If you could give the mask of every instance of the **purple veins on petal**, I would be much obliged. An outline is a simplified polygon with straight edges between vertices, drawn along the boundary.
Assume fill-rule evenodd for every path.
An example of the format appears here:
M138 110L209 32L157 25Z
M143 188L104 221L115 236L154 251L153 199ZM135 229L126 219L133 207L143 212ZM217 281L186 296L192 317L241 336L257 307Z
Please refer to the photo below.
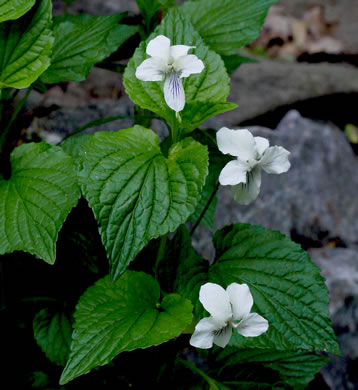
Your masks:
M169 107L177 112L182 111L184 107L185 103L185 94L181 79L178 73L172 70L168 75L165 81L164 86L164 94L165 100Z

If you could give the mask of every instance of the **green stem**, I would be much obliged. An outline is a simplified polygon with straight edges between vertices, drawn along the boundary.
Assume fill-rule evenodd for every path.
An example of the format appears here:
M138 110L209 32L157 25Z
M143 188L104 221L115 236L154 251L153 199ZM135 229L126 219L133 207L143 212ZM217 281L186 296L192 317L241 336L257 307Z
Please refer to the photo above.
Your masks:
M12 125L16 119L27 99L32 90L32 86L30 86L27 90L26 94L25 95L20 101L17 105L14 112L9 121L7 125L2 132L0 136L0 150L2 150L3 145L6 139Z
M11 176L11 169L10 156L13 149L16 145L19 135L19 131L15 131L15 135L13 137L9 137L9 134L12 128L13 130L13 125L22 109L33 87L31 85L26 92L24 97L18 102L12 115L6 126L3 129L0 134L0 175L3 179L8 180Z
M60 144L67 139L77 134L82 132L87 129L95 126L111 122L121 119L133 119L137 118L150 119L160 119L158 116L154 115L144 115L140 116L136 115L137 116L125 115L119 115L117 116L110 117L104 118L100 118L90 122L74 130L63 138L60 142Z
M123 74L126 67L126 65L113 62L107 62L103 61L96 64L95 67L111 71L116 73L120 73Z
M168 237L168 233L161 237L159 248L157 254L156 260L154 268L154 272L157 279L157 271L161 262L163 259L165 254L167 237Z
M176 122L175 119L172 123L171 128L171 134L172 144L176 143L177 141L177 129Z
M219 188L219 182L217 182L216 186L209 199L203 210L198 219L192 228L190 232L190 235L193 235L196 229L199 225L205 214L210 206L210 205L214 198Z
M180 140L180 131L181 117L179 112L176 112L175 117L172 121L171 126L171 132L172 142L173 144L179 142Z
M200 369L193 364L188 361L181 358L177 358L177 361L181 363L185 366L190 369L194 372L201 376L204 380L206 380L209 385L210 385L210 389L218 388L214 380L211 378Z
M13 98L14 100L20 91L20 89L15 89L15 90L12 96L12 100Z

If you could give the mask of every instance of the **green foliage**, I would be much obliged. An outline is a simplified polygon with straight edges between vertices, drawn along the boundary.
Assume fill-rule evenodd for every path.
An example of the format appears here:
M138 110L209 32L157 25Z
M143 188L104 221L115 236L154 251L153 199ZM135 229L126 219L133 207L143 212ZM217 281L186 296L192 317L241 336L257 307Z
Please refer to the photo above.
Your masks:
M50 54L54 39L50 28L52 16L52 5L51 0L43 0L29 12L18 20L5 22L0 24L0 64L0 90L5 87L22 88L28 87L47 69L50 64Z
M221 56L223 60L228 73L230 74L234 72L241 65L245 63L257 63L258 61L254 59L247 57L237 55L233 55L225 56L223 55Z
M165 9L173 5L177 1L175 0L150 0L152 1L144 0L136 0L139 9L141 14L146 22L148 26L151 20L161 9Z
M209 269L209 261L202 258L197 255L192 247L191 240L189 233L185 227L183 227L177 232L172 244L172 252L173 254L169 259L171 263L176 265L175 271L172 271L174 282L171 283L174 292L176 292L190 300L194 306L194 317L198 322L204 314L203 308L199 300L199 293L200 287L208 281Z
M32 389L33 388L38 388L42 389L47 387L45 386L48 386L49 382L49 378L47 374L41 371L34 371L31 376L30 379Z
M71 157L65 154L59 147L51 146L45 143L21 145L12 152L11 159L12 174L9 180L0 179L0 254L9 253L19 249L34 254L52 265L55 261L56 253L56 244L58 233L70 210L76 205L80 195L75 172L75 168Z
M81 134L76 136L72 136L63 141L61 145L62 149L68 154L74 158L77 158L80 154L82 145L91 138L92 134Z
M93 286L88 289L80 299L76 309L73 338L70 357L61 378L61 383L64 384L78 376L87 373L94 367L106 364L121 352L141 348L145 348L163 343L179 335L192 320L192 306L189 301L176 294L166 295L160 303L160 288L157 282L150 276L141 272L127 271L120 279L113 283L109 277L100 280Z
M200 0L186 2L179 8L181 13L191 20L193 25L208 46L213 50L222 55L227 55L237 54L237 50L256 39L260 32L266 17L269 7L278 1L276 0Z
M345 134L347 137L350 143L358 145L358 128L355 126L351 124L347 124L345 127Z
M151 239L176 230L179 225L185 222L198 203L207 172L208 156L206 147L188 138L172 146L167 159L161 153L157 136L152 131L136 125L134 128L121 130L115 133L98 132L82 148L83 155L79 174L83 192L94 212L111 267L111 275L115 279L124 272L128 265Z
M209 268L207 281L219 284L225 288L232 283L246 283L249 287L254 299L255 305L253 310L257 312L269 321L269 330L261 336L252 338L245 338L234 332L230 344L242 348L261 348L281 350L306 350L311 351L322 350L339 355L340 351L332 327L327 307L328 303L328 292L318 267L313 264L305 251L287 237L276 231L272 231L259 226L253 226L245 224L236 224L225 228L217 232L214 237L214 243L216 250L216 259L213 265ZM191 300L197 299L200 285L204 284L202 269L206 266L205 260L193 256L178 269L178 277L176 285L176 291ZM196 318L200 317L200 309L196 308ZM198 274L198 280L193 276Z
M45 308L38 313L35 317L33 323L34 336L38 344L49 360L61 366L65 366L69 353L71 341L72 329L70 321L64 312L55 312L47 308Z
M36 342L51 362L65 367L60 380L61 385L108 363L117 370L115 385L140 388L143 379L147 388L208 388L214 390L304 388L327 360L315 352L340 353L329 317L327 290L318 269L300 247L279 232L245 224L227 226L214 234L216 258L213 264L194 253L189 232L184 224L188 221L213 229L219 173L229 158L218 151L214 130L194 130L212 116L234 109L237 105L226 101L230 91L230 74L243 63L254 61L238 55L238 49L258 36L269 8L277 0L207 0L187 1L177 9L171 9L175 0L136 0L144 20L137 26L120 25L123 14L109 16L61 15L52 20L52 0L0 0L0 90L0 96L4 101L1 157L5 160L18 135L11 134L31 89L47 92L46 84L84 80L94 65L122 73L126 64L104 61L138 30L145 37L162 20L155 30L135 51L126 68L123 78L126 91L136 105L134 128L72 136L94 126L129 116L125 115L97 119L74 130L58 147L42 143L21 145L11 153L11 169L0 175L0 255L20 251L28 252L51 264L55 263L58 234L67 217L83 192L84 198L71 214L61 232L55 268L41 262L29 263L26 254L16 253L0 270L0 276L18 275L19 266L24 270L22 279L1 294L2 313L11 314L4 334L9 335L14 327L33 331ZM257 337L242 337L234 330L228 347L203 352L206 369L177 358L189 340L185 335L175 342L166 343L182 333L189 334L201 318L208 316L199 299L199 288L208 281L225 287L232 283L247 283L254 298L253 310L268 319L269 331ZM179 116L165 104L162 82L144 82L135 77L136 68L147 58L146 49L149 42L160 34L169 38L172 45L191 45L190 52L204 62L203 72L182 79L187 101ZM26 384L37 387L55 388L51 372L28 363L28 355L24 354ZM153 118L165 121L172 134L160 146L157 135L146 127ZM33 303L63 300L60 311L46 307L34 316ZM13 115L7 112L16 94L12 88L29 88L17 105ZM103 370L97 370L81 383L103 384ZM81 295L74 314L74 331L63 308L71 308ZM8 357L17 347L13 337L8 337L11 345L4 353ZM45 282L45 295L37 294L37 281ZM353 132L347 128L347 133L353 139Z
M218 179L220 172L229 159L218 150L216 140L216 130L208 129L203 130L199 129L192 133L193 138L207 146L209 150L209 173L206 179L205 185L202 192L202 196L198 205L194 213L190 216L189 221L195 223L201 215L213 194L215 194L202 219L200 224L205 226L212 231L214 227L214 219L216 208L217 199L216 192L218 183Z
M225 112L230 111L238 107L237 104L229 102L221 101L223 102L218 102L210 100L215 94L211 95L208 93L206 97L208 99L205 101L196 101L189 102L185 105L184 109L181 113L182 117L182 122L181 126L183 130L183 133L189 133L198 127L202 123L214 116ZM208 91L210 91L212 87L208 86ZM215 74L212 75L214 81ZM209 74L207 78L210 78ZM210 51L209 53L214 53ZM189 78L193 76L192 74Z
M36 90L37 90L42 93L46 93L47 92L47 88L45 84L39 79L37 79L32 85L32 87Z
M0 23L4 22L4 21L17 19L23 15L31 9L35 3L36 0L0 0Z
M244 365L248 363L253 363L258 364L276 371L280 374L280 380L295 389L303 388L313 380L315 375L320 369L328 361L327 357L313 353L301 352L278 351L261 349L240 349L231 347L227 347L215 355L215 363L222 373L231 369L236 371L240 370L240 365ZM252 364L247 367L254 371Z
M55 39L51 59L51 65L41 77L42 81L49 84L64 81L82 81L87 77L90 70L94 64L109 56L131 36L137 31L137 26L120 25L119 22L122 18L124 14L120 14L109 16L93 16L85 14L75 15L64 14L54 19L54 33Z
M205 68L200 74L195 74L183 79L183 85L185 90L186 102L184 109L181 113L182 117L182 127L184 132L190 132L213 115L233 109L237 105L225 102L230 90L229 79L224 64L220 56L208 48L188 20L183 17L177 10L172 9L150 37L137 48L124 73L124 83L127 93L135 103L158 114L171 123L175 120L175 112L168 107L164 99L163 82L145 82L136 78L135 73L138 66L147 58L146 51L147 44L156 36L162 34L171 39L171 45L183 44L196 46L191 52L204 62Z
M209 376L204 372L200 369L186 360L180 359L180 362L185 366L197 374L201 376L208 385L210 390L230 390L230 388L215 380Z
M211 281L227 286L231 283L246 283L249 287L254 299L256 309L269 323L269 330L261 336L253 338L245 338L235 333L231 341L232 345L285 350L324 350L336 354L340 353L332 327L328 310L328 292L319 268L313 264L308 255L301 247L279 232L266 229L260 226L253 226L245 224L237 224L225 228L217 232L214 237L214 243L216 250L216 261L210 269L209 277Z
M193 214L190 216L189 221L194 223L200 218L201 214L205 211L205 212L201 220L200 224L206 227L210 230L214 230L214 219L216 208L217 201L217 197L215 193L218 184L217 181L220 172L220 168L216 165L212 164L209 167L209 172L202 192L200 201ZM206 206L210 201L209 207L205 210Z

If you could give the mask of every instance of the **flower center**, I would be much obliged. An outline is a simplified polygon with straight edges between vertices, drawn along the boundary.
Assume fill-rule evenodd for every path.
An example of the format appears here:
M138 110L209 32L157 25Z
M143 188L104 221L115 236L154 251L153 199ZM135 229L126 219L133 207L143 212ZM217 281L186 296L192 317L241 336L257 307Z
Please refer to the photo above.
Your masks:
M219 329L214 330L213 333L214 336L219 336L223 334L227 326L226 324L225 326Z
M249 169L251 170L256 167L257 163L258 165L258 160L256 159L248 159L245 161L248 166Z

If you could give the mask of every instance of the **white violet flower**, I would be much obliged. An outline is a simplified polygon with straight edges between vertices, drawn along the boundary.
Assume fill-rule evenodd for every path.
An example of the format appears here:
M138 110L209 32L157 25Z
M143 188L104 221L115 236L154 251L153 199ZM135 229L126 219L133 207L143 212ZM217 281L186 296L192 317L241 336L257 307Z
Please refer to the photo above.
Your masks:
M136 77L143 81L161 81L165 79L164 86L164 94L165 100L170 108L177 112L182 111L185 104L185 93L181 79L193 74L201 73L204 68L203 62L196 57L198 56L191 54L187 54L190 49L195 48L195 46L177 45L170 46L170 39L162 35L159 35L147 44L146 52L151 58L145 60L140 64L136 70Z
M291 153L282 147L278 146L269 147L269 141L262 137L254 137L247 129L237 130L233 130L223 127L217 133L217 142L219 150L223 153L237 157L237 159L229 162L222 170L219 177L219 181L221 185L233 185L232 191L234 199L241 204L247 205L256 199L259 193L261 184L261 169L268 173L279 174L286 172L291 167L288 158Z
M229 343L234 328L240 335L247 337L256 337L266 332L269 326L268 321L257 313L250 313L253 303L253 298L247 284L241 284L233 283L228 286L226 290L217 284L211 283L207 283L200 287L199 298L204 307L212 316L201 319L195 328L190 340L190 344L195 347L206 349L211 348L215 344L221 347L225 347Z

